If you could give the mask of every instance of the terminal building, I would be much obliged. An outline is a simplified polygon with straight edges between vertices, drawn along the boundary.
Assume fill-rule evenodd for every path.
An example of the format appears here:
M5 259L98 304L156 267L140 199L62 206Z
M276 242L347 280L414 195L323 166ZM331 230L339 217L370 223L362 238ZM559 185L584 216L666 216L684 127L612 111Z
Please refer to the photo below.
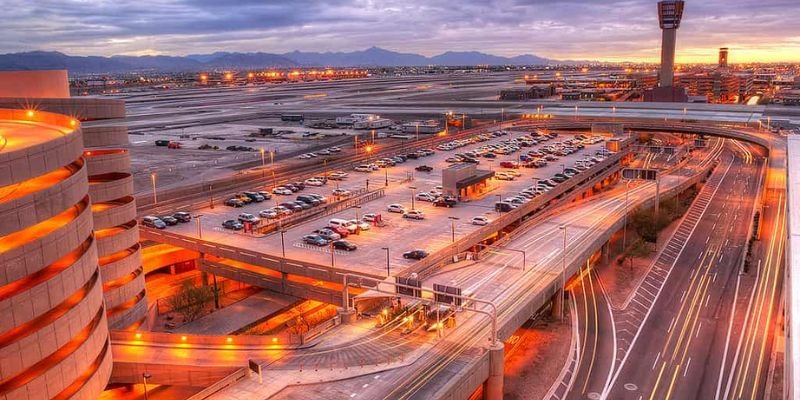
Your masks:
M477 164L467 163L456 163L443 170L442 179L442 190L445 195L455 196L462 200L482 194L488 189L488 185L487 181L494 176L494 172L486 170L477 170Z
M129 156L127 149L127 129L123 126L91 126L92 121L125 117L124 101L90 98L70 98L66 71L0 72L0 309L4 317L0 323L0 398L56 398L97 399L107 383L112 369L109 329L134 329L145 323L147 306Z

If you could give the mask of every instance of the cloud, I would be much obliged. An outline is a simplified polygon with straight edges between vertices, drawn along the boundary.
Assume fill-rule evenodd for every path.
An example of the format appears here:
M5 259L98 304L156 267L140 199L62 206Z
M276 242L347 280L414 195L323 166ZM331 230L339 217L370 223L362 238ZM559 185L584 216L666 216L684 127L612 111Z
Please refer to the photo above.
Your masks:
M346 51L362 49L374 45L394 50L432 55L449 50L475 50L510 56L527 53L562 59L657 60L660 37L657 21L655 0L463 0L459 2L409 0L402 2L383 0L239 0L235 1L201 0L83 0L18 2L10 0L0 0L4 13L4 39L0 45L0 52L35 50L56 50L79 55L141 54L147 52L176 55L218 51L260 51L281 53L297 49L305 51ZM780 54L799 59L796 23L800 18L800 9L794 0L689 0L678 38L679 58L686 61L714 59L713 49L724 46L732 47L732 62L738 55L767 56Z

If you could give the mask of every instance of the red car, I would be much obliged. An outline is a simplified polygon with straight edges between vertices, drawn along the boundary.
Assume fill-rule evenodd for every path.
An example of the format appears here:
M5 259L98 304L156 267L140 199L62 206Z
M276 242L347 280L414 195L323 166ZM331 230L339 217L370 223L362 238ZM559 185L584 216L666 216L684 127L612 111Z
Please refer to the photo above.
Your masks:
M332 230L337 233L343 238L347 237L350 233L348 229L342 226L329 226L328 228Z
M504 161L500 163L500 166L504 168L515 168L513 169L519 168L519 164L517 162L509 161Z

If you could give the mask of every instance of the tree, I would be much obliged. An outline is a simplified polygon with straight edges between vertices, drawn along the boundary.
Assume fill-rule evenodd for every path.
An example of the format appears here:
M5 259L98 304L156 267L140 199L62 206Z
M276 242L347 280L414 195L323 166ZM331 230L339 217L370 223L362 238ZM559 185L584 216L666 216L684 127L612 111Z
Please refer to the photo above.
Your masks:
M214 297L214 291L212 287L208 286L195 287L191 281L184 281L181 287L177 293L168 299L168 303L174 311L182 315L185 322L190 322L198 318L203 315L207 305Z

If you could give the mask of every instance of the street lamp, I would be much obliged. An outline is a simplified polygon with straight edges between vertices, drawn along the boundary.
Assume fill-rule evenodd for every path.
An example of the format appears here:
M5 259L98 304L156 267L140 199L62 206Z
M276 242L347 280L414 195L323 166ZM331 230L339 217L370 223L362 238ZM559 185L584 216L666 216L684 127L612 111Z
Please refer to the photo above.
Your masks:
M285 236L286 230L282 229L279 231L281 238L281 242L282 256L285 260L286 257L285 244Z
M390 262L389 251L390 251L388 247L382 247L382 251L383 249L386 253L386 263L387 273L387 277L389 277L391 276L390 271Z
M144 396L145 400L148 400L148 396L147 381L149 379L153 376L145 371L142 375L143 380L144 392Z
M262 147L260 150L261 161L262 167L262 178L264 177L265 173L265 151Z
M269 151L271 167L271 172L273 184L273 189L277 186L276 183L275 171L274 160L274 150Z
M153 195L153 201L154 205L157 205L158 201L157 200L156 181L156 173L151 173L151 179Z
M627 221L628 215L629 195L629 191L630 181L626 181L625 204L624 216L623 237L623 246L622 250L625 251L627 242Z
M567 229L566 225L562 225L558 228L563 231L563 237L562 260L562 272L561 277L562 277L560 298L560 308L559 319L563 321L564 307L564 292L566 276L566 267L567 235Z
M419 121L417 121L416 124L416 139L414 140L418 141L419 139Z
M388 174L389 164L387 164L384 169L385 173L385 186L388 187Z
M331 264L331 268L335 268L335 251L334 242L332 239L330 242Z
M408 188L412 190L411 201L411 209L414 210L415 210L415 194L416 196L415 190L418 189L414 186L411 186Z
M197 230L199 240L200 239L202 239L202 228L201 217L203 217L202 213L198 215L194 215L193 218L195 219Z
M455 225L454 225L456 220L460 220L460 218L458 217L454 217L450 216L447 218L451 220L451 243L454 243L455 241Z

